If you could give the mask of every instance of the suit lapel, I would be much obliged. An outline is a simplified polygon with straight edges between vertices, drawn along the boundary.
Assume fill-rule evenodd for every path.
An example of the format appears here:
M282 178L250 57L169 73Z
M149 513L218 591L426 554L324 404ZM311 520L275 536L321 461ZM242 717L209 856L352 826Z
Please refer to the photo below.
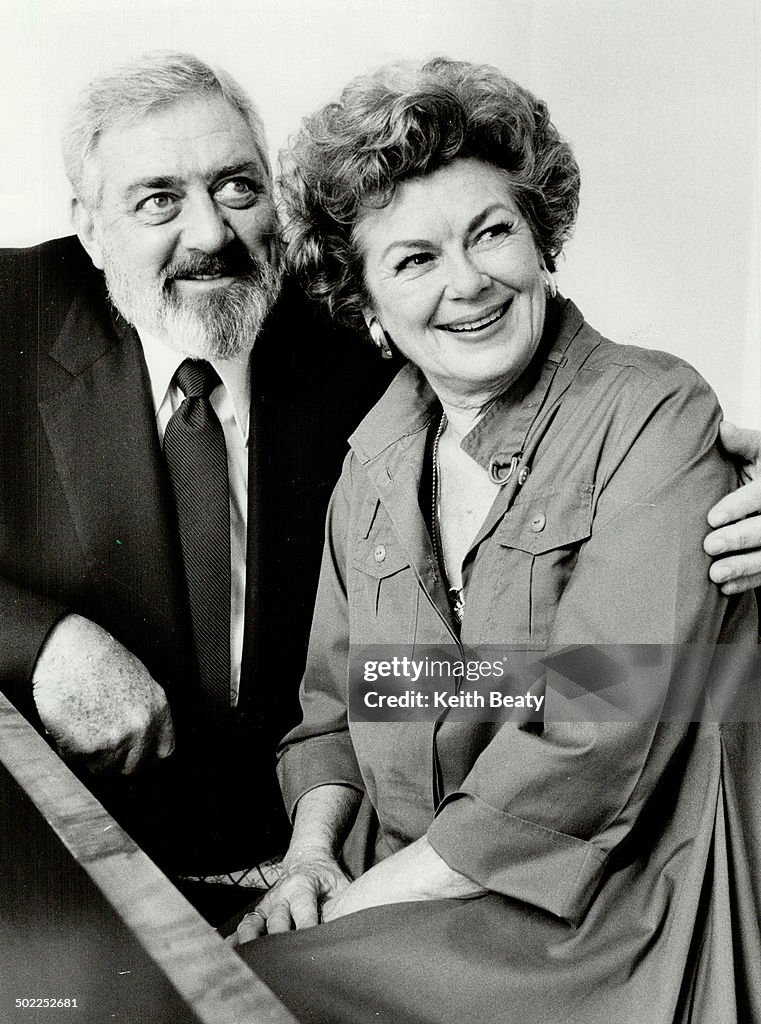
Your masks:
M48 383L58 380L38 404L42 421L87 565L103 595L126 611L125 631L133 624L138 650L156 636L153 646L178 638L177 622L185 605L176 546L169 525L171 521L162 461L145 367L137 336L127 328L117 333L106 314L105 301L102 313L82 295L75 302L52 351Z

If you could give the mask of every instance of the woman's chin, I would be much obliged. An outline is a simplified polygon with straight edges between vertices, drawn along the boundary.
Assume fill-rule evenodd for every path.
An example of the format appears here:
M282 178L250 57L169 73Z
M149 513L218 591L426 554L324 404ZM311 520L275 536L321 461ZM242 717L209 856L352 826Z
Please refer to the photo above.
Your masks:
M522 345L518 352L506 352L505 344L492 338L489 343L475 343L471 341L457 344L460 351L446 361L446 377L447 389L450 394L471 395L482 391L490 398L503 392L522 374L529 364L537 347L535 343ZM439 373L428 374L424 367L420 368L438 394L437 380Z

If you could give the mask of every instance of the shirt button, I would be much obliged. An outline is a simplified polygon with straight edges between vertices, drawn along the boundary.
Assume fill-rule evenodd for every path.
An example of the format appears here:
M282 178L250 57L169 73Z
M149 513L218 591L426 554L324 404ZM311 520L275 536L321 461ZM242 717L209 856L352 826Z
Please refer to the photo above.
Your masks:
M532 531L537 533L542 531L545 527L546 523L546 516L542 513L537 513L532 519L530 523L530 527Z
M518 477L518 483L521 487L524 485L529 476L530 471L529 467L524 466L520 471Z
M374 558L377 563L381 563L385 560L386 554L386 547L382 544L378 544L374 550Z

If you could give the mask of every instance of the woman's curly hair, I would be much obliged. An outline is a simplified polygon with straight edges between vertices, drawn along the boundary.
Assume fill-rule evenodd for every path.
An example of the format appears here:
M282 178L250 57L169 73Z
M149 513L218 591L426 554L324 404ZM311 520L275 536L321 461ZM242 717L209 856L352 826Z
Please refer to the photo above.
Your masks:
M546 105L493 67L437 58L422 65L395 63L350 81L338 100L308 117L281 157L281 187L287 222L288 262L310 295L324 303L331 316L355 327L363 323L362 310L370 305L364 281L363 263L354 232L363 208L387 205L400 182L430 173L459 158L476 157L506 171L516 203L530 226L538 248L549 270L555 270L555 261L575 223L579 194L579 169L571 149L552 123Z

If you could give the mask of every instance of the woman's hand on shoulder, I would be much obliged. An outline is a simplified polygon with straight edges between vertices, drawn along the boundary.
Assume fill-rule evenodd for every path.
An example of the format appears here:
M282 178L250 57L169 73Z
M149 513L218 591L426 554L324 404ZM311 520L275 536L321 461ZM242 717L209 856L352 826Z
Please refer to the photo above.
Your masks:
M233 936L228 937L228 944L236 946L268 934L275 934L314 926L320 921L322 909L326 902L336 899L350 884L350 880L333 856L319 848L314 850L304 849L288 853L280 866L280 877L255 908L243 918Z
M711 579L720 586L725 594L738 593L761 585L761 476L761 432L739 428L725 421L721 424L720 433L722 446L735 460L738 465L742 486L719 501L708 513L708 521L713 530L705 537L704 545L705 551L715 559L710 570Z

